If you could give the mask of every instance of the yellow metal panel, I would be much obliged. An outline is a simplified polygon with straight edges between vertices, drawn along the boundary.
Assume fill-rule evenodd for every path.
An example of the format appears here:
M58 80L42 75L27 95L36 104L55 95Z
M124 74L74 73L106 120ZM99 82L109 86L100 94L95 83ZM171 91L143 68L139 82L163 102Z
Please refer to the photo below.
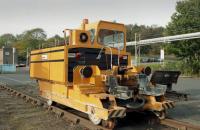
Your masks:
M65 66L64 61L62 62L50 62L50 80L59 82L63 82L64 83L66 81L65 76Z
M36 78L49 80L49 63L47 62L43 62L39 63L31 63L30 77L32 77Z
M56 46L58 47L54 47L50 48L51 51L56 50L60 50L65 48L65 46Z
M38 84L39 82L39 85L40 95L45 98L50 99L52 98L51 94L52 88L52 86L50 82L46 82L46 81L39 80Z
M64 59L64 51L59 51L61 52L55 52L49 53L50 55L49 60L57 60Z
M39 80L39 83L40 91L47 91L51 92L52 88L52 86L50 82L46 82L46 81Z
M37 50L31 52L30 76L36 78L40 79L51 80L59 82L65 82L65 71L64 54L65 54L64 51L65 46L61 46L57 47L49 48L45 49ZM54 61L55 59L55 63Z
M61 97L62 98L66 98L67 96L67 87L65 85L57 84L52 84L52 90L53 94Z
M31 54L34 54L46 52L50 51L50 48L47 48L43 49L35 50L31 51Z
M31 61L40 61L49 60L47 59L51 56L49 54L50 48L46 48L48 49L35 50L31 52ZM47 55L44 57L42 56Z
M37 61L41 60L41 55L32 55L31 57L31 61Z
M51 59L50 58L50 53L42 53L44 54L32 55L31 57L31 61L43 61Z

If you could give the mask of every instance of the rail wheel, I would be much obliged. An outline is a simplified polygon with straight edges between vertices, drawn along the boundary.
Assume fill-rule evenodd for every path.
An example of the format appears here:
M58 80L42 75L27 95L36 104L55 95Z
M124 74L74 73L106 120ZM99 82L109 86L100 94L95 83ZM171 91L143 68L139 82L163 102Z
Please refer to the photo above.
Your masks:
M165 119L166 117L166 111L164 110L162 111L158 111L154 112L157 117L161 120Z
M88 116L90 120L93 124L98 125L101 123L102 119L101 119L95 115L93 114L89 114Z
M55 102L49 99L47 101L47 105L50 106L54 105L55 103Z
M116 119L111 119L109 120L105 120L107 121L103 120L102 122L102 126L107 128L112 129L115 127L116 123Z

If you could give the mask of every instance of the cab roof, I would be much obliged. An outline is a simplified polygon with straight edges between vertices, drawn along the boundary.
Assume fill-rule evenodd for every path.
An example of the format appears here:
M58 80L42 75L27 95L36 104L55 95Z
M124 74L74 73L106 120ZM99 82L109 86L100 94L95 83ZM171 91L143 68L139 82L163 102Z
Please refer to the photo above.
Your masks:
M95 30L104 29L117 30L125 32L126 30L125 25L120 23L113 22L100 20L100 21L92 23L87 24L85 25L86 29L86 30L95 29Z

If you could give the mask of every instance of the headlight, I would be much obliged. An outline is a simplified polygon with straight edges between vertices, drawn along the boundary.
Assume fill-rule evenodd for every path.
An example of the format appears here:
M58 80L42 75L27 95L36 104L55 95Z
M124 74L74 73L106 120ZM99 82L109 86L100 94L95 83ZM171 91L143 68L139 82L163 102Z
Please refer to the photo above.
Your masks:
M80 33L80 41L84 43L85 41L86 43L88 39L88 35L87 34L83 32L84 33Z
M148 77L151 73L151 68L148 66L143 69L143 73L147 75Z
M92 76L93 72L92 68L89 66L87 66L81 69L81 75L85 78L90 78Z

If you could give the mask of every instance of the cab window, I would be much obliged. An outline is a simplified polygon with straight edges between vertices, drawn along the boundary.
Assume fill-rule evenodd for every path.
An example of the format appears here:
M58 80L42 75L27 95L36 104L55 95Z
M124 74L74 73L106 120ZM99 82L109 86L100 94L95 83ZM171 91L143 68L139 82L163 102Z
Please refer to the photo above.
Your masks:
M121 31L112 30L104 29L100 29L99 33L98 34L98 43L103 45L112 47L117 48L121 50L124 48L124 33Z

